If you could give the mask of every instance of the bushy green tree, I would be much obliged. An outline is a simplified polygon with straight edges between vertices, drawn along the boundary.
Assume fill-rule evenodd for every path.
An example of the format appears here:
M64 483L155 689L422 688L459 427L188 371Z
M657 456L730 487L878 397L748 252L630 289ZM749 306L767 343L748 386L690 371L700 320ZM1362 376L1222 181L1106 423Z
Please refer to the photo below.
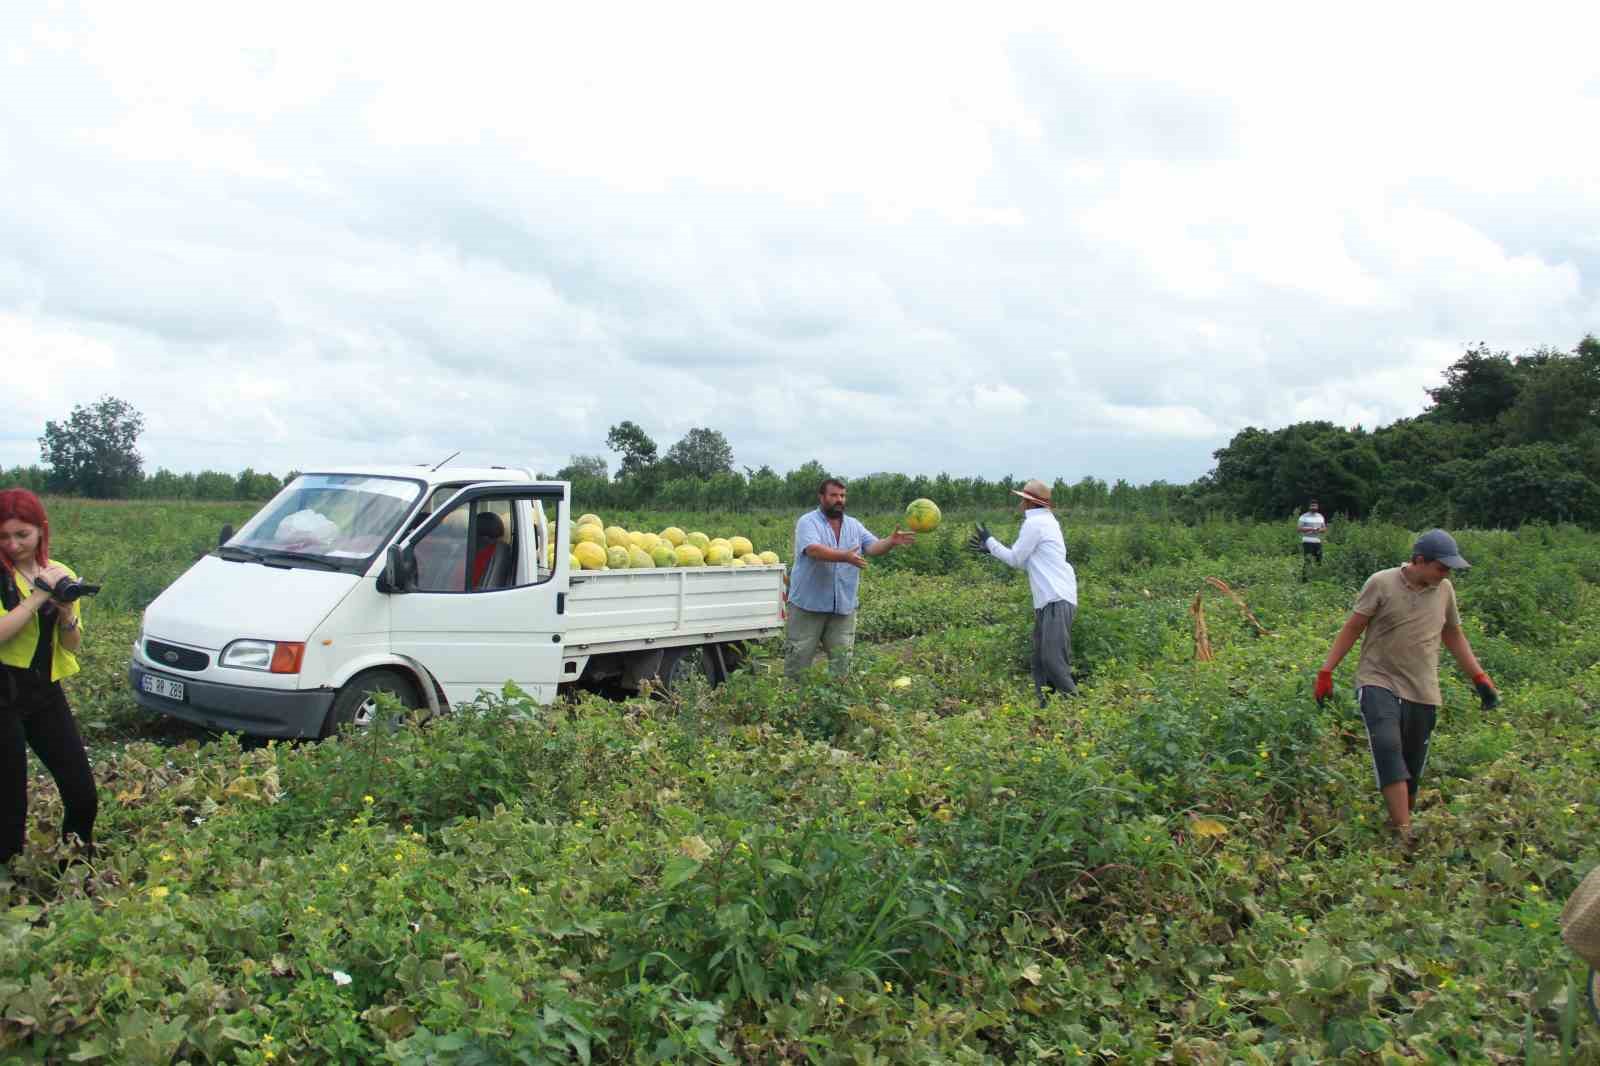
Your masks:
M638 478L651 473L657 462L657 446L641 427L628 419L610 427L606 440L607 448L623 454L617 473L617 479Z
M1474 424L1492 424L1516 402L1519 391L1518 370L1507 352L1493 353L1482 343L1470 349L1444 372L1445 384L1427 391L1434 404L1426 414L1439 420Z
M258 473L248 466L239 474L235 484L235 499L267 501L281 489L282 484L277 477L268 473Z
M560 480L576 481L586 479L606 479L608 475L608 463L602 456L596 455L575 454L570 457L568 464L557 472L556 478Z
M210 500L226 500L234 498L237 481L235 477L224 472L207 470L195 475L193 492L196 498Z
M731 445L720 431L708 428L698 427L692 429L667 452L663 461L671 477L694 477L709 479L718 475L732 472L734 455Z
M818 460L812 459L787 473L784 478L786 502L791 505L814 505L817 497L817 489L822 480L829 476L829 472Z
M1315 496L1325 512L1353 515L1365 514L1375 496L1383 465L1370 435L1322 421L1299 423L1274 431L1250 427L1235 435L1228 446L1213 453L1217 461L1210 486L1239 513L1263 519L1291 514Z
M36 465L23 466L19 465L0 472L0 482L6 488L24 488L39 494L49 489L49 473L43 467Z
M1462 461L1450 476L1451 494L1459 514L1467 516L1473 525L1515 528L1529 521L1600 523L1600 486L1582 472L1577 456L1571 448L1545 443L1497 448L1479 459Z
M42 460L50 470L50 488L54 491L98 498L109 498L128 495L142 475L142 458L137 449L137 440L144 428L143 416L126 401L107 395L90 406L77 405L64 422L47 421L44 434L40 439Z

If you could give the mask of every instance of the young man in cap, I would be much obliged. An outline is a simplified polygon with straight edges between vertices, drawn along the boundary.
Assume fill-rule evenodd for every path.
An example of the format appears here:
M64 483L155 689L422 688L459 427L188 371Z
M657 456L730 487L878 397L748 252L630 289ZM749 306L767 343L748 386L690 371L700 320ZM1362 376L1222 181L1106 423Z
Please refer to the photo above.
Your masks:
M1009 548L998 541L980 523L967 546L979 554L990 555L1015 568L1024 569L1028 574L1035 616L1031 668L1040 707L1045 705L1044 685L1065 696L1078 692L1071 674L1071 628L1076 611L1077 589L1075 570L1067 560L1060 525L1052 509L1050 488L1037 478L1012 493L1020 497L1023 522L1014 545Z
M1498 705L1498 692L1476 658L1462 630L1450 572L1469 568L1451 535L1436 528L1417 537L1409 563L1374 573L1367 581L1317 675L1314 694L1319 704L1333 693L1332 673L1359 638L1363 640L1356 678L1359 706L1367 728L1377 782L1386 804L1391 827L1403 843L1411 843L1411 814L1442 695L1438 683L1439 648L1442 642L1474 684L1485 710Z
M818 508L801 516L795 528L794 562L790 572L786 626L785 673L791 679L799 679L811 665L819 644L827 651L831 673L836 677L848 674L853 650L860 570L867 566L866 558L882 555L893 549L914 542L915 534L897 529L887 538L877 538L857 520L845 514L847 491L843 481L829 477L818 486Z

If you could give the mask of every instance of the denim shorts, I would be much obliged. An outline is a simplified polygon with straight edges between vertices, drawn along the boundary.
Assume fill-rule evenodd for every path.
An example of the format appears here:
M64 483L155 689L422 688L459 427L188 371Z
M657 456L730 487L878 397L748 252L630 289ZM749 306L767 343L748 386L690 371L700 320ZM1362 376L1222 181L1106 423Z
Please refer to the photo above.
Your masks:
M1359 687L1358 693L1360 709L1367 729L1377 783L1380 789L1399 781L1408 781L1408 792L1415 794L1426 763L1431 735L1436 723L1437 707L1402 699L1389 689L1371 685Z

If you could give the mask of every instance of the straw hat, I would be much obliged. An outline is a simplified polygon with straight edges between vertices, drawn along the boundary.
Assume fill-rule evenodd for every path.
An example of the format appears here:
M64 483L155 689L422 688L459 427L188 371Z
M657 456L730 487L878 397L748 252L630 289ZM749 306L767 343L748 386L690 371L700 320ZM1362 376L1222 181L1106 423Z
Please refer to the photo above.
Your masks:
M1013 494L1019 496L1024 500L1046 508L1053 508L1050 487L1040 480L1032 479L1025 483L1021 490L1011 490Z

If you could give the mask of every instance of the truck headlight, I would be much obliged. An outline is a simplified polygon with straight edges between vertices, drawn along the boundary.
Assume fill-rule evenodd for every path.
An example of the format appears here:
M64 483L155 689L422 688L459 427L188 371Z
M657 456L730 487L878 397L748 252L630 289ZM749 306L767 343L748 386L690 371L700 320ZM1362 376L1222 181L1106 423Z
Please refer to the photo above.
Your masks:
M305 646L303 642L280 642L247 639L235 641L226 646L218 659L218 666L282 674L295 674L300 672Z

